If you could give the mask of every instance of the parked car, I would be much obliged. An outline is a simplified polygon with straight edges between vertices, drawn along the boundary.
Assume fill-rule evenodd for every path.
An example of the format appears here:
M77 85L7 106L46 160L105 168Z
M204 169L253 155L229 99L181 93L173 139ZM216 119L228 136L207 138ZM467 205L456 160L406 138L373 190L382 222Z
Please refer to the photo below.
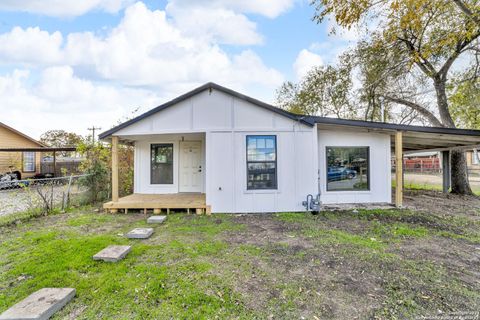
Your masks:
M337 181L356 178L357 172L357 171L349 169L345 167L329 167L328 170L328 181Z

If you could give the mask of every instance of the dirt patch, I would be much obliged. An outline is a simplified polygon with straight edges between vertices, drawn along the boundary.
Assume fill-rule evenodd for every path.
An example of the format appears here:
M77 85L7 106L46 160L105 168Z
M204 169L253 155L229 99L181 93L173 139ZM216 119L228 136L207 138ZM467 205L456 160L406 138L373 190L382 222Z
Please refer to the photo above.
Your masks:
M391 252L396 253L406 258L414 260L418 260L422 259L430 262L434 265L440 267L445 268L446 272L456 276L466 286L480 292L480 244L474 244L461 240L457 240L441 237L432 237L434 238L416 239L408 239L404 241L396 246L392 247Z
M292 236L293 233L300 230L300 226L294 223L290 224L282 223L274 218L271 214L245 214L241 215L236 215L234 219L235 223L241 224L247 227L244 230L226 235L224 240L228 243L258 245L265 245L271 243L285 242L294 244L295 243L300 246L309 245L299 239Z
M413 210L424 212L428 212L443 216L443 215L460 216L467 217L475 221L480 221L480 197L476 196L466 196L451 194L446 194L438 191L422 190L407 190L404 194L404 206Z

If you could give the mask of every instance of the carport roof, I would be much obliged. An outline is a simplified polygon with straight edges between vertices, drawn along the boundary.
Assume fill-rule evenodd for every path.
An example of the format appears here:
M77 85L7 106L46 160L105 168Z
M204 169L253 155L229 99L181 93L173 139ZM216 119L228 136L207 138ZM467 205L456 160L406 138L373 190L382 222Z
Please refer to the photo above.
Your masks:
M325 117L302 115L292 113L214 83L209 82L168 102L153 109L135 118L125 122L99 135L99 139L106 139L113 135L120 130L137 122L206 90L217 90L227 94L246 101L265 109L312 127L316 124L320 129L335 128L341 128L342 130L393 133L397 131L402 131L404 139L403 143L404 151L409 152L428 150L446 150L452 148L461 148L468 149L476 147L480 147L480 130L473 130L438 127L431 127L411 125L393 124L389 123L357 120L351 120Z
M480 148L480 130L461 129L441 127L433 127L410 125L395 124L379 122L355 120L351 120L323 117L309 116L310 120L317 124L319 129L331 129L335 128L347 131L384 132L392 135L398 131L403 132L403 149L405 152L432 151L441 151L454 148L459 149L467 149Z
M8 147L6 148L0 148L0 152L50 152L69 151L75 151L78 149L75 147L17 147Z

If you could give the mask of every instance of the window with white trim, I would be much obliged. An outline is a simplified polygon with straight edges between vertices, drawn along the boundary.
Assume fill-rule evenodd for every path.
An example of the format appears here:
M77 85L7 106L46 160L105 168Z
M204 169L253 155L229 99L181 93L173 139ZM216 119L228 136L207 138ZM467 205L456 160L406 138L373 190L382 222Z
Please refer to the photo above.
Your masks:
M277 189L277 164L276 135L250 135L246 137L247 153L247 190L268 189Z
M169 143L170 144L151 144L151 184L173 184L173 144Z
M35 152L23 152L23 172L35 172Z
M327 171L327 191L365 191L370 189L369 182L369 147L347 147L327 146L326 149Z

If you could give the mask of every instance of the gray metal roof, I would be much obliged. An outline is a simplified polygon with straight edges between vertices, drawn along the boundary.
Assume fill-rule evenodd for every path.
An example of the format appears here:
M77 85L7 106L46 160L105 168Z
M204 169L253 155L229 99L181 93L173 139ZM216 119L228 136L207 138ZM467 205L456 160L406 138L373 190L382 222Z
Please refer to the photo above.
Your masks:
M357 120L352 120L335 118L312 116L307 116L309 121L314 123L346 126L359 127L388 130L397 131L409 131L429 133L448 134L458 135L479 136L480 138L480 130L463 129L442 127L433 127L413 125L396 124L390 123L369 121Z

